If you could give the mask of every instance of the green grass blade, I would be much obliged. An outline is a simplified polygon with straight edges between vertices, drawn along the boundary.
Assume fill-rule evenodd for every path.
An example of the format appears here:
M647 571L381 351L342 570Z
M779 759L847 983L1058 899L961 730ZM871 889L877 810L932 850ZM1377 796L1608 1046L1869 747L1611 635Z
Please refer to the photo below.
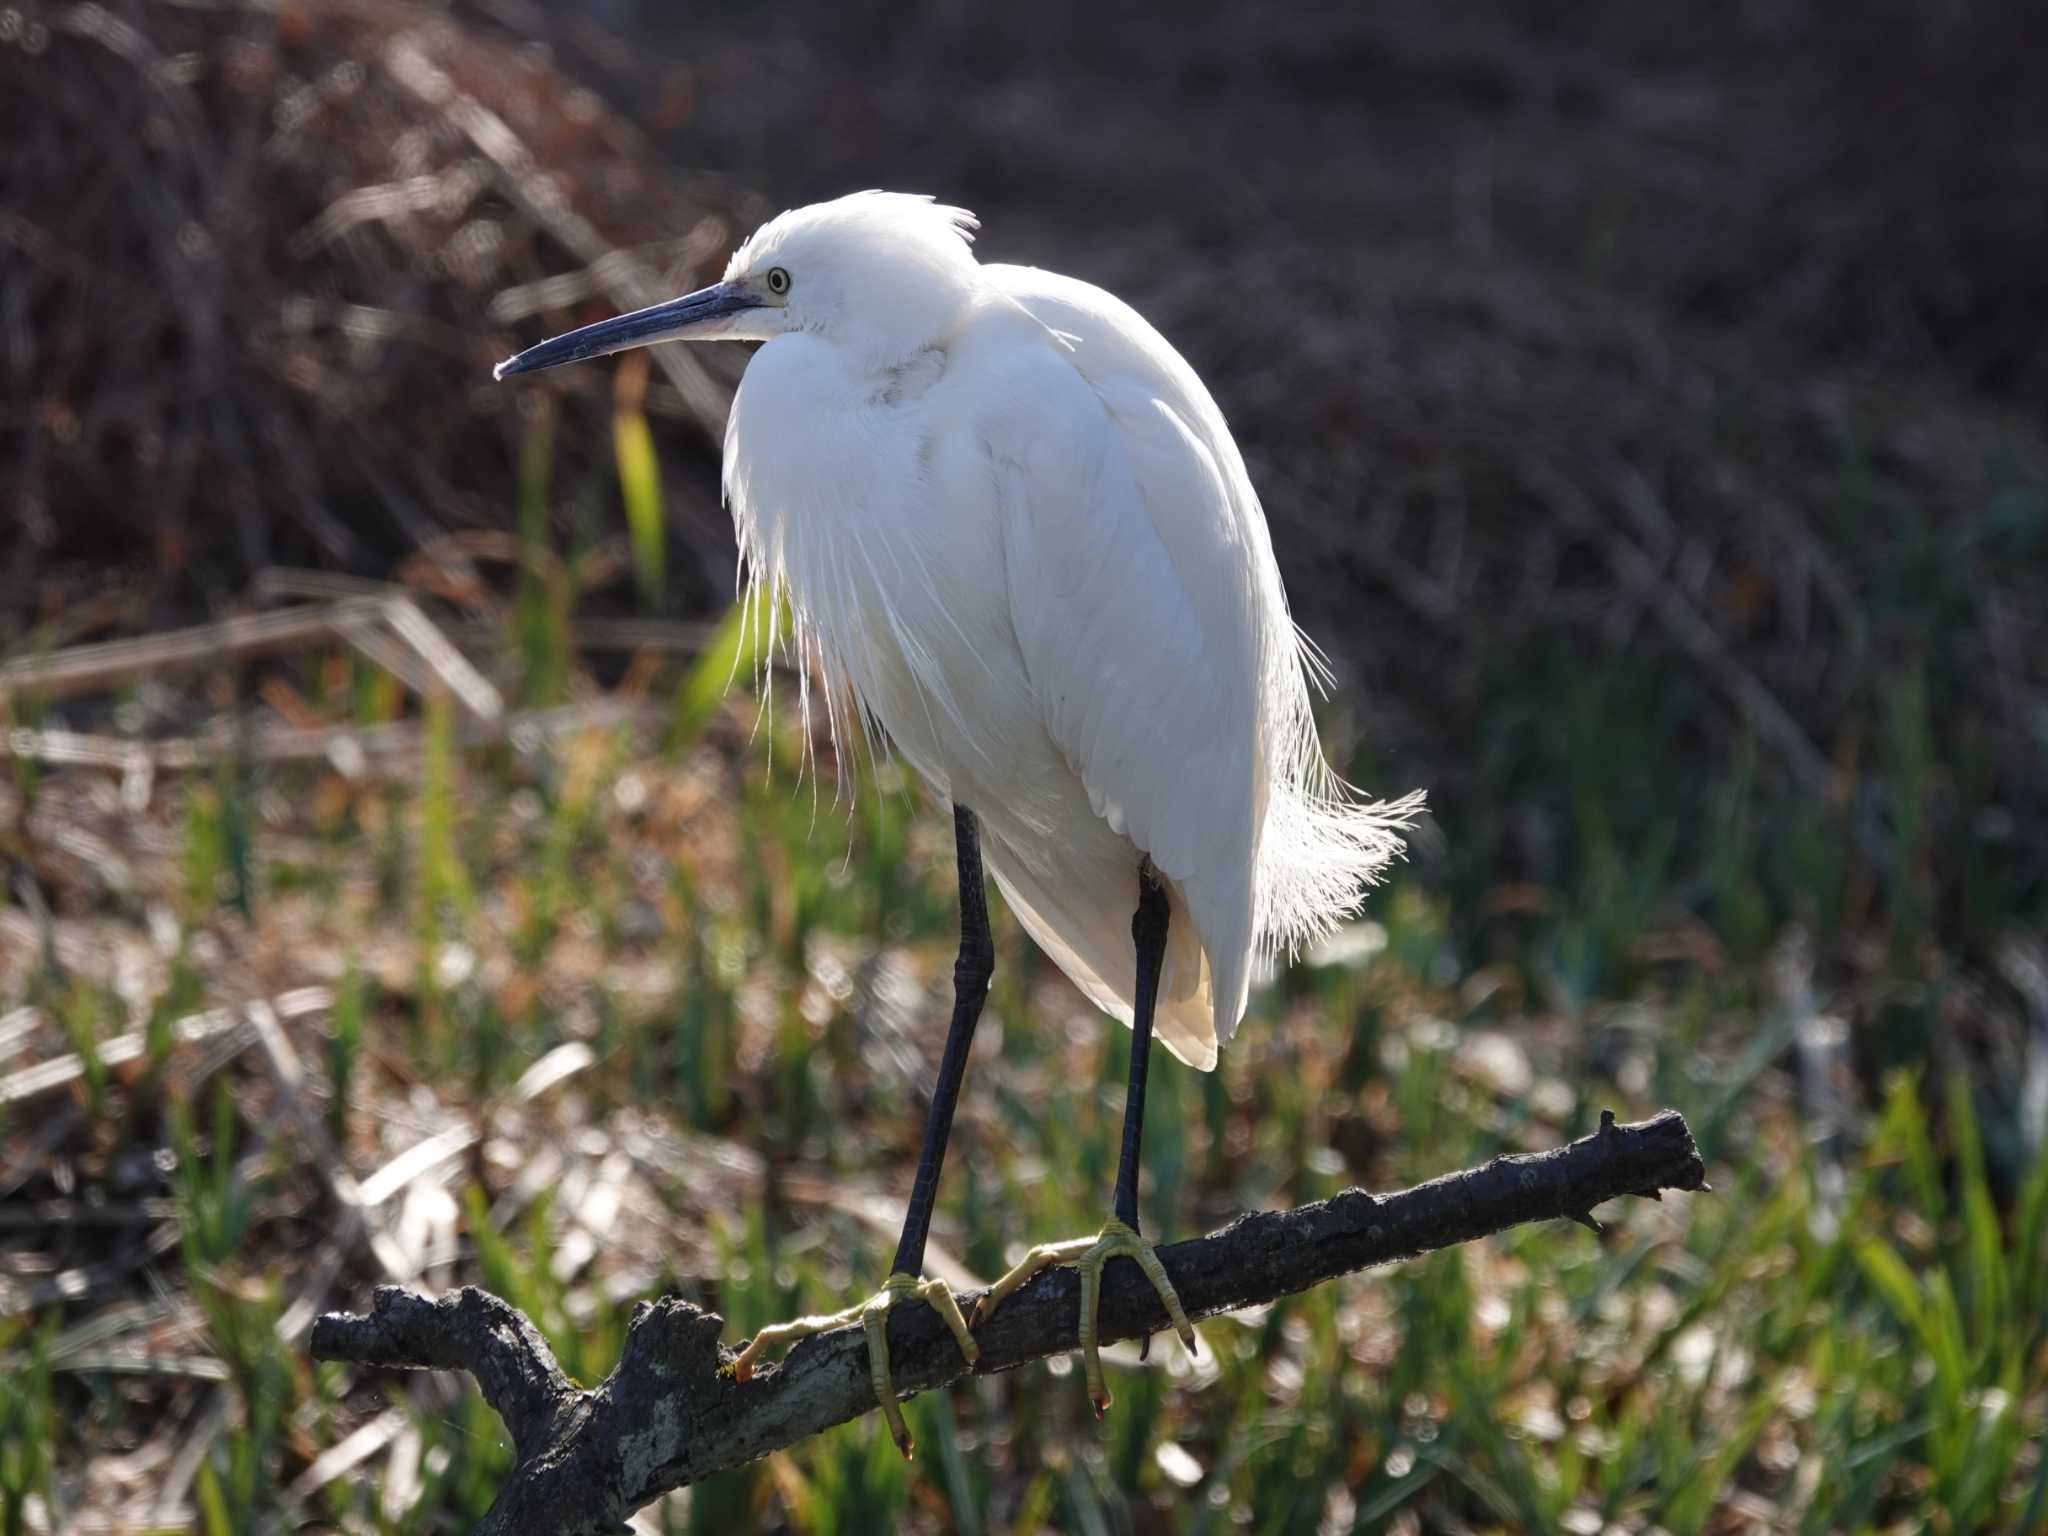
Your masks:
M677 687L665 747L670 752L682 751L695 741L716 710L725 693L735 679L752 675L780 642L790 623L786 605L779 605L770 619L760 613L758 600L743 599L733 604Z
M2040 1337L2044 1310L2048 1310L2048 1263L2043 1262L2042 1249L2044 1236L2048 1236L2048 1149L2038 1152L2015 1201L2011 1263L2019 1317L2030 1320L2029 1340Z
M616 465L627 523L636 579L643 601L650 607L659 607L663 592L665 561L665 532L659 464L646 418L638 408L619 407L614 414L613 424Z
M1967 1075L1955 1072L1949 1081L1949 1120L1956 1158L1958 1190L1967 1239L1966 1270L1969 1340L1979 1352L1995 1349L2004 1333L2007 1303L2002 1234L1988 1179L1982 1143Z

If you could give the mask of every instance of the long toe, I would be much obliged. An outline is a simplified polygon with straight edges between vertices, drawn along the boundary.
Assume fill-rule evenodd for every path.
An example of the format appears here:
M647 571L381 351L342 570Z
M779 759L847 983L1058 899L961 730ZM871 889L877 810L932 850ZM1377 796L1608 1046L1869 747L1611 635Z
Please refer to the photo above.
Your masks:
M923 1300L934 1307L955 1337L965 1359L971 1364L977 1362L980 1351L945 1280L937 1277L925 1281L903 1272L890 1274L882 1289L858 1311L868 1345L871 1379L876 1398L897 1448L907 1461L914 1455L914 1440L905 1421L894 1386L887 1332L889 1312L903 1299Z
M1131 1232L1122 1250L1136 1261L1159 1296L1172 1326L1192 1361L1198 1354L1197 1335L1158 1256L1155 1245L1146 1242Z
M1082 1238L1063 1242L1037 1245L1030 1249L1023 1259L996 1281L976 1302L970 1326L979 1327L1002 1303L1044 1269L1080 1258L1098 1239Z
M954 1337L965 1359L971 1364L978 1363L979 1347L949 1285L943 1278L934 1277L922 1282L917 1289L917 1294L937 1310Z
M1081 1306L1080 1335L1087 1391L1099 1419L1114 1401L1106 1385L1100 1362L1098 1320L1101 1277L1109 1258L1124 1256L1136 1262L1156 1291L1178 1336L1193 1359L1196 1352L1196 1334L1153 1246L1123 1222L1113 1217L1104 1227L1102 1233L1077 1262L1081 1277Z
M863 1307L856 1306L833 1314L805 1316L783 1323L764 1327L744 1346L735 1358L731 1367L735 1380L742 1382L750 1380L757 1362L768 1350L791 1344L802 1338L854 1323L862 1316Z
M1099 1421L1113 1403L1100 1362L1098 1325L1101 1276L1107 1261L1114 1251L1106 1227L1104 1232L1077 1261L1080 1279L1079 1341L1083 1356L1084 1376L1089 1399Z
M903 1416L894 1388L887 1334L888 1314L897 1296L886 1287L864 1310L863 1327L868 1346L871 1378L878 1404L900 1453L907 1461L914 1455L914 1442Z

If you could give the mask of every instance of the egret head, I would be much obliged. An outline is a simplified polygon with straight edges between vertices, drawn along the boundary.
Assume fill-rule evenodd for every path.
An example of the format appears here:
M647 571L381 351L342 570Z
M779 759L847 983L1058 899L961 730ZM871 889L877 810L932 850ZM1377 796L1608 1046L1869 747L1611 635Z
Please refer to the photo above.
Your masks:
M977 222L971 213L908 194L868 191L788 211L767 222L734 253L721 282L679 298L549 339L497 366L498 378L666 341L719 339L767 341L792 332L808 333L843 348L856 367L888 368L943 340L973 297L979 271L969 245Z

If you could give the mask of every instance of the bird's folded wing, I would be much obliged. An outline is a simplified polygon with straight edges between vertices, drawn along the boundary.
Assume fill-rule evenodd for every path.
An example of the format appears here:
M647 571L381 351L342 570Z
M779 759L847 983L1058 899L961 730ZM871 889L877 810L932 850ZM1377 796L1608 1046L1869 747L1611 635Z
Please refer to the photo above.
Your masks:
M1266 783L1258 690L1262 668L1258 576L1215 457L1180 413L1142 378L1087 379L1055 353L1031 380L1030 405L991 428L990 447L1002 510L1008 588L1017 642L1047 729L1087 788L1093 807L1184 888L1199 923L1231 931L1203 933L1211 948L1247 948L1252 940L1252 871Z

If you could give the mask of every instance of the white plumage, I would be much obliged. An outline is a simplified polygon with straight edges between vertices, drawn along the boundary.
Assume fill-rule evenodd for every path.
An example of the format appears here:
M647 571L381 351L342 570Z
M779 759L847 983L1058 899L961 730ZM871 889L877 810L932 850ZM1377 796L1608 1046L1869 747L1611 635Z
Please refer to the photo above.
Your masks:
M1154 1030L1180 1059L1207 1070L1242 1016L1258 959L1292 949L1355 912L1421 800L1363 803L1326 766L1311 718L1310 677L1320 663L1294 627L1256 492L1217 406L1189 365L1137 312L1101 289L1054 273L975 260L972 215L903 194L867 192L782 214L738 250L718 288L539 347L507 367L522 370L656 340L721 336L766 341L748 365L726 430L725 485L759 615L787 596L804 660L822 676L830 730L839 743L874 724L932 787L978 815L988 867L1028 932L1099 1007L1130 1024L1134 999L1130 920L1144 857L1166 879L1171 915Z
M1193 370L1135 311L1099 288L1048 272L974 261L971 215L898 194L866 193L782 215L735 254L726 281L778 266L792 274L791 310L839 268L843 288L819 300L826 316L860 315L843 340L827 320L770 339L748 366L726 431L725 487L757 592L787 595L805 656L822 672L835 737L866 710L934 790L976 810L991 873L1030 934L1098 1006L1128 1024L1133 1001L1129 924L1141 855L1166 876L1173 913L1154 1029L1180 1059L1207 1070L1243 1014L1256 958L1295 947L1355 911L1420 800L1359 804L1326 767L1310 715L1310 653L1293 625L1259 501L1219 410Z

